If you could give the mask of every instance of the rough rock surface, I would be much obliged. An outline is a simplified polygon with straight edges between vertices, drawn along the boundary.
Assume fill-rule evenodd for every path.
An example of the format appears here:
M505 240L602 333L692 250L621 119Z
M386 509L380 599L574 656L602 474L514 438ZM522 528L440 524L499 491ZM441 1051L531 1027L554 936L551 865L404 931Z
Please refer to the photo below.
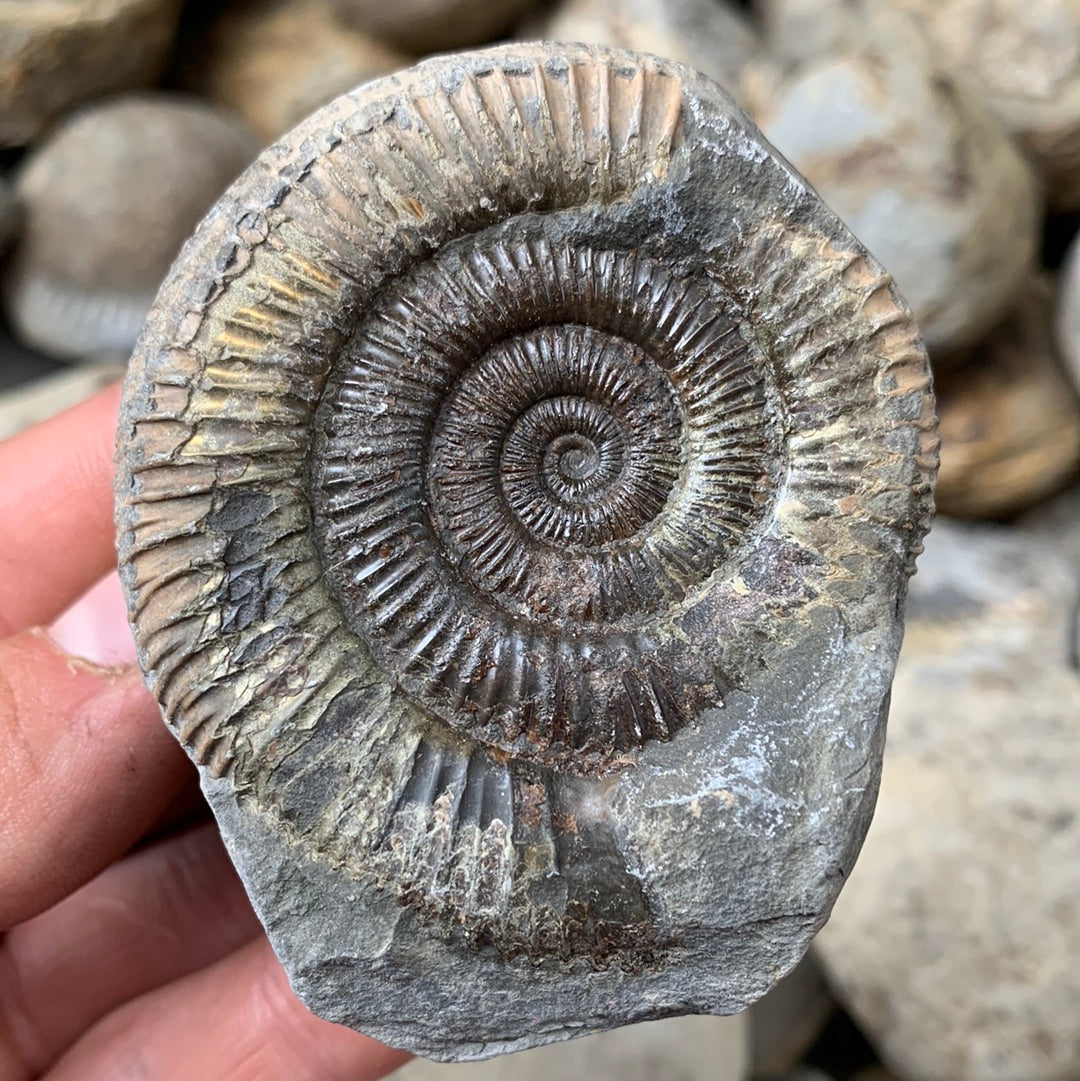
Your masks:
M938 518L910 591L906 637L894 685L884 773L875 819L858 865L815 947L837 992L899 1077L931 1081L1057 1081L1080 1076L1080 806L1080 662L1077 643L1077 536L1080 532L1080 502L1074 493L1039 523L1021 527L963 526Z
M721 1018L683 1017L642 1023L479 1063L448 1065L417 1059L397 1072L394 1081L561 1081L659 1081L743 1081L747 1076L747 1018L745 1014Z
M768 138L809 180L858 237L892 273L914 313L935 361L946 351L972 344L1000 320L1031 275L1039 236L1041 197L1034 173L999 121L934 55L909 19L869 0L857 34L837 52L809 59L771 83L766 79L755 85L750 111Z
M527 45L436 59L342 97L267 151L207 216L165 282L131 363L122 410L117 511L123 576L143 667L170 723L203 769L203 784L242 877L298 992L320 1014L436 1058L477 1058L676 1013L735 1013L772 987L803 955L853 864L871 813L907 577L929 521L937 439L926 353L890 278L712 82L659 58L588 47Z

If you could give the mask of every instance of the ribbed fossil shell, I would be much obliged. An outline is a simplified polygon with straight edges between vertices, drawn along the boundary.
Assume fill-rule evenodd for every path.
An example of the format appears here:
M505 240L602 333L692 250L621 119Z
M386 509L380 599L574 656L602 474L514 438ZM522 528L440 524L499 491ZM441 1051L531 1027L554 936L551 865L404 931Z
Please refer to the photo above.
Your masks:
M168 720L197 760L227 841L298 991L322 1014L435 1057L478 1057L662 1014L739 1010L792 967L825 917L868 824L907 574L929 519L936 444L926 356L888 277L712 83L666 61L596 48L521 45L433 61L340 98L264 154L209 215L164 284L133 360L124 396L118 493L121 564L142 663Z

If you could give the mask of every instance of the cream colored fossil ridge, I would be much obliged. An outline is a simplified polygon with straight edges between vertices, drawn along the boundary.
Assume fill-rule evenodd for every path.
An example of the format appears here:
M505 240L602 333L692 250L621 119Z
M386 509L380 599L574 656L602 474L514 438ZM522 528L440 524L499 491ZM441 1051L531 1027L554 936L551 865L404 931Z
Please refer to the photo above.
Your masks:
M736 1012L764 992L801 957L852 864L871 814L907 578L929 520L937 443L926 354L890 279L712 82L658 58L583 46L517 45L433 60L339 98L264 153L207 217L164 283L132 362L120 420L117 501L121 567L142 664L169 723L197 762L230 851L297 990L319 1014L435 1058L475 1058L676 1012Z

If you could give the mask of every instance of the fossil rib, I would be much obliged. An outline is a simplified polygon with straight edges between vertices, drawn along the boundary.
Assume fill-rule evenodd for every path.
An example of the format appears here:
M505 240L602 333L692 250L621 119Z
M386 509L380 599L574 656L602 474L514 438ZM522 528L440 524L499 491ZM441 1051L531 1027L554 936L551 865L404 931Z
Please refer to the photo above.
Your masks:
M936 440L925 353L888 277L712 83L673 63L599 48L519 45L431 61L338 99L264 154L209 215L164 284L134 359L124 398L118 491L121 564L142 663L169 722L198 762L229 847L297 989L319 1013L434 1057L478 1057L675 1011L734 1012L759 995L795 963L827 913L869 823L906 580L930 514Z

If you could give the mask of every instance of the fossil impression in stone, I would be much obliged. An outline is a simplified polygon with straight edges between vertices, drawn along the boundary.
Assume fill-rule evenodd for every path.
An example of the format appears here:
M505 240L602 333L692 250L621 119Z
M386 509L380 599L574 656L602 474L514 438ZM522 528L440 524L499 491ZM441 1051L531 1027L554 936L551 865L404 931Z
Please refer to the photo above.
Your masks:
M800 958L852 865L871 814L906 582L930 514L937 445L926 357L891 280L712 82L658 58L582 46L517 45L435 60L337 99L264 154L208 215L162 287L128 373L119 435L118 518L122 571L142 663L168 721L195 759L234 860L298 992L320 1014L435 1058L475 1058L677 1012L734 1013L765 992Z

